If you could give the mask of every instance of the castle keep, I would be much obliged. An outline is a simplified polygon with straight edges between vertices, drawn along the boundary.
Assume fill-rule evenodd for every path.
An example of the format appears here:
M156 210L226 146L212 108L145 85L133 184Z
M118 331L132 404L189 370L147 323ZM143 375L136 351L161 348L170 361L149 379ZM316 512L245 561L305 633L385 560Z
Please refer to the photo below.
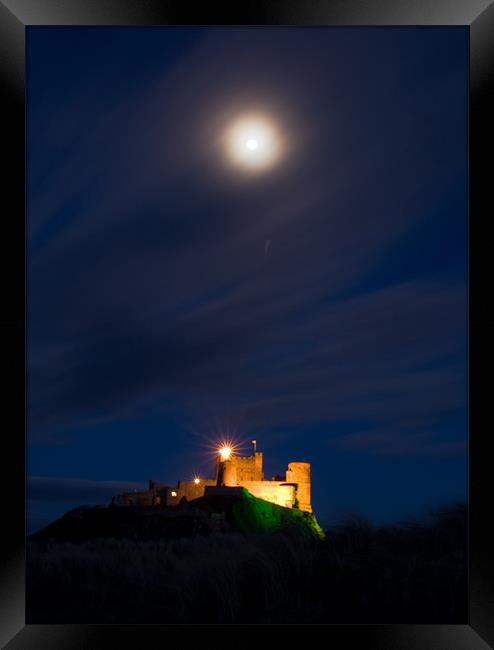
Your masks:
M263 471L263 453L256 451L254 440L253 455L243 456L236 454L232 448L225 446L216 454L215 479L204 479L197 477L192 480L183 480L172 486L153 480L149 480L149 487L147 491L121 494L113 498L112 503L118 506L130 506L134 505L149 506L177 506L183 499L190 501L204 496L234 492L236 488L246 488L253 496L286 508L295 508L311 513L311 491L310 464L305 462L290 462L284 476L277 476L269 480L265 479Z

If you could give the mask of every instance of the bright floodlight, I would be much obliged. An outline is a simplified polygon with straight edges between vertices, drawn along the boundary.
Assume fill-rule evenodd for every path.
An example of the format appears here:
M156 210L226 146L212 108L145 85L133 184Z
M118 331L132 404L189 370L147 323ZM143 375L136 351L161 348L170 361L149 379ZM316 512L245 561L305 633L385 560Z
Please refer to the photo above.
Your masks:
M282 150L282 142L274 123L266 118L258 115L244 116L232 124L227 131L225 141L228 158L236 165L251 171L260 171L271 167L280 157Z
M200 482L200 479L197 477L194 478L194 482L197 486Z
M232 448L227 446L220 448L219 452L222 460L225 461L229 459L232 453Z

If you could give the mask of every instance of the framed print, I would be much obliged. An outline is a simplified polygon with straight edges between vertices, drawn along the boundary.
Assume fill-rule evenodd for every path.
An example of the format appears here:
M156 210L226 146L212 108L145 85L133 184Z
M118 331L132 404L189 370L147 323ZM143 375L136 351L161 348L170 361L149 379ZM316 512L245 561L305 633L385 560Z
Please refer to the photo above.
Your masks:
M333 647L481 649L494 646L492 534L489 530L489 459L480 374L491 349L479 339L489 320L478 288L486 274L489 167L482 159L491 139L494 4L487 0L464 2L259 2L257 6L189 8L174 2L103 2L0 0L0 66L5 95L2 147L6 164L6 314L3 324L8 373L6 400L14 418L4 437L6 476L1 632L2 648L117 648L218 643L218 633L245 649L266 635L276 643L325 639Z

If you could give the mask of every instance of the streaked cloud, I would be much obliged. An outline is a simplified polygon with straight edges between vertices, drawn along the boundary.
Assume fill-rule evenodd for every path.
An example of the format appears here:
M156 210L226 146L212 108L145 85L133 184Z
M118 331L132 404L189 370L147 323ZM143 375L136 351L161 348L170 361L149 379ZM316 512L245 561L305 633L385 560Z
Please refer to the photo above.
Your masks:
M101 481L70 478L32 476L27 478L27 497L30 502L34 502L78 504L108 504L113 496L123 492L146 489L145 485L136 482L120 481Z

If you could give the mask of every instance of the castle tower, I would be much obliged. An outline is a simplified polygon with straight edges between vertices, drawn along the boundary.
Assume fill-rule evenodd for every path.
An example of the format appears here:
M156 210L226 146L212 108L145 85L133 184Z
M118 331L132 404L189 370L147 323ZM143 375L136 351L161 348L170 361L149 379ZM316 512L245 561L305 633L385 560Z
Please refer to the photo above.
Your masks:
M225 463L222 459L220 455L218 454L216 458L216 486L220 486L224 485L224 477Z
M263 467L263 453L261 452L254 451L254 459L253 480L264 480Z
M232 487L237 485L237 465L235 461L235 457L230 458L230 459L223 461L224 468L223 473L223 483L225 486Z
M232 487L237 485L237 459L232 450L226 447L218 453L216 460L216 482L217 486L223 486Z
M239 456L232 452L228 456L219 452L216 458L216 480L218 486L235 486L242 485L246 482L259 481L264 481L263 466L263 456L262 452L255 451L252 456Z
M312 512L311 503L311 488L310 467L310 463L302 462L293 462L288 464L288 468L286 472L286 483L297 483L297 498L300 509L308 512Z

